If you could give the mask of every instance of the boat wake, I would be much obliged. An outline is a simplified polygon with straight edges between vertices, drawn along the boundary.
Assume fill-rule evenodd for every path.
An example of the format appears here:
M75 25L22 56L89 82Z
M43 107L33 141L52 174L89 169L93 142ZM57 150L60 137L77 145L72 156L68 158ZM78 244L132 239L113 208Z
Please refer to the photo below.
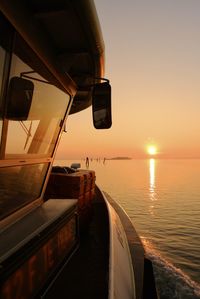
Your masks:
M192 279L181 270L177 268L163 257L161 255L153 246L149 241L142 237L141 238L146 254L146 256L152 261L154 270L155 278L160 299L200 299L200 285L192 280Z

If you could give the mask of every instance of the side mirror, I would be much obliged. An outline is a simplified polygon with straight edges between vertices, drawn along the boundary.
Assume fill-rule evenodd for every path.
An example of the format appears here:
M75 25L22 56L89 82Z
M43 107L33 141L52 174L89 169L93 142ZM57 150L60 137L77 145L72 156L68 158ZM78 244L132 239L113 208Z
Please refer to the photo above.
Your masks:
M111 87L109 83L105 82L106 83L101 83L95 84L94 89L93 87L92 101L93 121L94 127L97 129L106 129L110 128L112 124L111 107Z
M14 77L10 80L7 99L6 115L5 116L7 119L20 121L27 120L31 105L34 87L34 85L32 81L18 77Z

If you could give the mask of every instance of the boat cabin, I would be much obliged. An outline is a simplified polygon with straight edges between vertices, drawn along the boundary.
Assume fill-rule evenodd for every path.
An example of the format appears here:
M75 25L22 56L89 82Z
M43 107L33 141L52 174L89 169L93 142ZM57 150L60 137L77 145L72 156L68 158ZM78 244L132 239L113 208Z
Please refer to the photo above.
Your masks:
M53 163L61 135L65 129L65 123L69 114L76 113L92 105L93 122L96 129L106 129L111 127L111 88L108 80L104 78L104 43L95 7L93 1L47 0L14 1L4 0L0 2L0 281L0 299L37 298L96 298L120 298L142 298L143 286L144 252L136 232L133 233L140 253L136 254L135 273L132 265L134 249L130 255L130 246L122 222L126 217L109 198L98 189L95 183L95 172L83 170L65 173L66 168L56 172ZM132 225L124 220L124 224L132 229Z

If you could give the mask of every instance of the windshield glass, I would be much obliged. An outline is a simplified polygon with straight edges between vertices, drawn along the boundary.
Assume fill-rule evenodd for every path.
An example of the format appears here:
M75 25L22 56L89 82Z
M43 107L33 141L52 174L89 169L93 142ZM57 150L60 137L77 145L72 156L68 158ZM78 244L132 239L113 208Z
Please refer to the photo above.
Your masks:
M27 204L39 197L41 189L41 185L42 185L44 181L44 177L48 167L48 163L31 165L23 166L7 167L0 168L0 199L1 197L0 204L0 220Z
M61 91L53 85L28 78L28 80L32 81L34 88L31 106L26 120L19 120L7 119L7 137L5 149L5 158L16 158L16 155L24 155L28 154L51 157L58 135L70 98L70 96ZM10 78L17 77L23 77L23 74L32 71L32 70L15 55L13 55ZM45 81L41 76L34 72L29 76Z

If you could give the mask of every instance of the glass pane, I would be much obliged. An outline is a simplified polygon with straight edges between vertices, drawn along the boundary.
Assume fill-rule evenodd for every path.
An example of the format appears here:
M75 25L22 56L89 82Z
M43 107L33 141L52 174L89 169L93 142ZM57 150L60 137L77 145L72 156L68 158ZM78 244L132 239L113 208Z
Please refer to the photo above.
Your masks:
M7 139L6 144L6 158L10 158L20 154L37 154L46 156L50 156L52 154L60 129L60 124L64 117L70 98L69 96L52 85L34 80L30 80L33 82L34 86L33 96L29 113L26 120L9 120L8 123ZM18 76L19 78L23 71L24 72L32 71L26 64L21 61L15 54L12 62L11 77ZM34 73L29 76L42 80L43 78L36 73Z
M40 164L21 166L10 167L4 168L0 168L0 219L1 219L12 213L16 210L22 207L36 199L40 196L41 188L44 180L44 176L48 167L48 163L44 164Z

